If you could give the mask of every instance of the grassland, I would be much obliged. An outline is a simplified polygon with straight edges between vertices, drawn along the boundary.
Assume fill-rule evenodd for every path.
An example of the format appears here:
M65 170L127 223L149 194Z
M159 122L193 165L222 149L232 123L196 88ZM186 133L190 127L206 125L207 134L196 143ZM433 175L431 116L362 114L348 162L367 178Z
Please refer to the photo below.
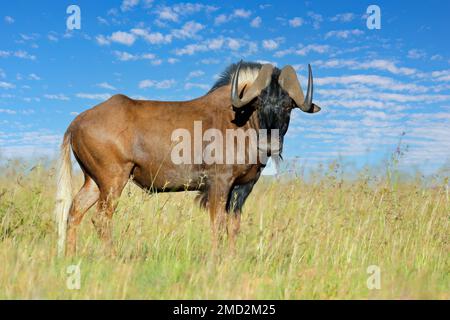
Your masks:
M192 193L160 194L149 196L130 184L123 194L115 218L115 243L118 253L117 257L109 258L103 254L88 213L80 228L78 257L71 259L56 257L56 240L52 213L55 187L52 169L11 162L1 167L0 178L0 298L89 299L315 299L363 299L382 298L415 299L424 298L449 299L449 211L448 179L443 176L426 185L419 177L408 182L394 181L390 175L375 179L371 175L362 173L355 180L341 179L333 168L304 182L301 178L282 181L264 179L260 181L246 204L236 254L231 256L225 246L216 259L210 256L209 216L194 204ZM81 271L81 289L72 291L67 288L67 266L78 263ZM369 290L366 283L369 276L366 269L371 265L379 266L381 273L381 289Z

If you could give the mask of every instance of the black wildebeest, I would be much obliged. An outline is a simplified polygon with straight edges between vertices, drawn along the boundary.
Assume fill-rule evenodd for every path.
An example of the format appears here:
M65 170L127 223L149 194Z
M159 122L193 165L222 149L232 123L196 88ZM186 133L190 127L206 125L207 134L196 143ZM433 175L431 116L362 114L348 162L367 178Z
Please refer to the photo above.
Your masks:
M66 250L69 255L75 253L77 228L88 209L97 203L97 209L92 220L101 239L112 249L112 216L121 193L129 178L142 188L158 192L169 191L200 190L200 204L209 209L213 235L213 244L216 245L218 237L226 228L232 245L239 229L241 209L264 167L264 163L225 164L221 163L207 164L176 164L169 158L174 145L171 136L174 130L181 128L192 130L194 121L201 121L204 130L213 128L222 132L231 129L279 129L279 149L267 151L269 156L281 156L283 138L287 131L292 109L298 108L307 113L319 112L320 108L312 103L313 91L313 82L310 65L307 94L305 98L295 71L290 65L281 70L269 64L245 63L241 62L228 67L207 94L194 100L182 102L170 102L135 100L122 95L117 95L77 116L67 129L62 143L58 174L56 213L58 228L58 247L61 254L67 238ZM72 200L71 186L71 149L84 174L84 184Z

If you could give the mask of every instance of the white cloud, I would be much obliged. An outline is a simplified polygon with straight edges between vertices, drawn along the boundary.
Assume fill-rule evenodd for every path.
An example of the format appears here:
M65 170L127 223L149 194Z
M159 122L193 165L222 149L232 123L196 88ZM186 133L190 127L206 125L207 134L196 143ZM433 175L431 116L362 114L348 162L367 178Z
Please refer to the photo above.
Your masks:
M263 40L262 43L263 48L264 48L268 50L273 50L277 49L279 45L278 41L276 41L272 39L266 39L268 40Z
M120 51L114 51L114 53L119 60L124 61L136 60L139 59L139 56L131 54L131 53Z
M172 40L172 36L170 35L163 35L163 34L159 32L155 32L153 33L149 33L146 37L145 35L144 39L151 44L166 44L171 42Z
M18 58L24 59L35 60L36 58L36 56L32 55L25 51L20 50L15 52L14 51L14 56Z
M162 33L158 32L150 32L144 29L139 28L135 28L130 31L135 35L138 36L143 38L143 39L151 44L166 44L171 42L172 40L172 35L163 35Z
M329 50L329 46L328 45L324 45L310 44L296 51L295 50L295 54L303 56L309 54L307 53L314 52L319 53L321 54L326 52Z
M174 64L180 61L179 59L173 58L168 58L167 61L168 63L173 64Z
M330 20L334 22L338 21L339 22L349 22L356 18L355 14L351 13L344 13L342 14L338 14L331 18Z
M52 100L57 100L66 101L70 100L70 98L63 94L44 94L44 98Z
M15 88L15 85L14 84L2 81L0 81L0 88L5 89L11 89Z
M212 12L217 10L218 8L214 6L197 3L179 3L172 6L160 6L155 9L154 12L158 17L158 19L165 21L175 22L179 21L181 16L185 16L193 14L198 12L203 11L208 14Z
M147 97L142 95L132 95L129 97L135 100L151 100Z
M277 62L273 61L265 60L258 60L255 62L262 64L270 64L276 67L278 65Z
M96 36L96 40L99 45L108 45L112 43L110 42L114 42L129 46L130 46L135 42L136 38L134 34L122 31L117 31L115 32L114 32L109 36L100 35Z
M402 83L395 80L389 77L374 75L359 74L359 75L334 76L318 78L315 78L315 83L319 85L338 85L361 84L375 86L379 88L388 90L397 91L420 92L426 92L430 89L424 86L420 86L412 83Z
M408 49L395 53L401 43L393 39L379 42L378 46L396 58L379 58L377 49L364 43L342 48L337 40L332 44L311 42L312 38L303 40L301 46L296 42L285 44L271 35L272 29L262 23L261 17L243 12L224 11L223 22L236 22L236 28L223 33L223 29L207 30L205 20L213 24L216 13L212 16L199 15L199 20L187 19L188 11L198 10L195 4L183 4L185 12L177 4L167 6L177 21L160 19L165 25L158 30L159 21L149 25L150 21L131 21L133 27L124 29L125 17L119 10L116 16L105 16L110 26L123 26L118 28L135 40L125 39L119 34L113 36L114 29L105 28L97 41L116 46L106 51L112 53L113 65L120 69L126 67L120 61L142 61L142 63L129 62L133 67L150 68L150 75L142 77L133 84L144 90L135 89L145 94L166 88L169 96L155 96L159 99L182 97L210 87L207 83L218 68L238 59L248 50L274 50L256 60L263 63L290 54L283 64L292 63L304 77L299 77L305 90L308 61L312 63L315 79L315 101L324 108L318 117L300 117L301 112L294 112L293 117L303 125L305 137L316 139L330 147L328 155L319 146L306 150L310 155L317 150L314 156L324 159L329 155L345 155L366 154L368 148L382 152L381 148L395 142L403 129L407 131L408 144L415 148L411 153L410 161L417 161L437 155L442 158L448 157L449 139L447 134L449 121L450 99L450 72L444 52L409 52L409 56L436 61L433 70L423 64L424 71L407 59ZM93 81L87 88L77 91L77 98L103 100L117 87L125 85L126 75L117 76L112 75L106 82ZM281 15L288 18L283 20L278 27L318 28L323 20L320 15L288 12ZM20 92L28 92L23 86L31 71L38 72L42 69L28 68L28 72L21 71L22 81L16 81L15 73L5 67L8 77L0 70L0 81L1 92L9 93L4 88L17 87ZM164 68L151 67L165 62L168 68L176 69L191 62L191 68L185 70L186 83L175 83L171 75L162 73ZM355 22L355 16L344 13L337 15L326 15L326 22L335 21L335 29L346 29L359 28L367 34L363 27L349 27L348 21ZM231 37L233 30L241 27L268 28L268 33L257 40L237 34ZM45 87L40 99L50 104L50 99L65 101L77 99L71 94L43 94L51 89ZM32 54L37 51L16 54L16 49L9 51L0 51L0 57L13 60L17 57L36 59ZM331 39L355 39L353 30L337 30L327 36ZM4 118L12 122L21 117L6 116L7 112L21 113L9 105L5 97L3 108ZM30 89L28 97L16 96L17 101L28 106L36 101ZM62 40L63 35L46 32L40 38L49 44L50 34ZM217 64L211 74L203 64ZM159 48L159 45L176 42L176 47ZM130 8L140 11L143 0ZM302 129L294 123L289 132ZM144 49L151 47L152 52L162 52L158 56ZM316 35L323 38L327 33L328 29ZM195 59L180 56L198 54ZM137 48L122 47L118 44L133 45ZM61 110L65 115L75 109ZM21 42L23 49L32 44ZM357 46L362 49L357 55L353 55L356 51ZM178 63L177 68L168 64ZM20 41L31 41L20 37ZM153 70L161 73L152 75ZM44 78L48 75L38 73ZM170 79L160 81L151 79ZM10 64L15 61L3 61Z
M136 40L134 35L127 32L118 31L113 33L112 34L109 38L109 40L115 42L129 46L133 44L135 41Z
M178 14L173 11L172 8L168 7L162 7L157 13L159 17L159 19L163 20L167 20L175 22L179 21L178 20Z
M33 159L31 158L43 156L48 157L53 157L57 155L57 149L56 145L53 147L40 146L32 145L22 145L18 146L5 146L1 148L1 155L7 159L28 158Z
M423 50L417 49L412 49L408 51L407 57L411 59L420 59L425 57L426 55L426 54Z
M224 39L220 38L216 38L218 39L212 39L208 41L207 40L208 48L208 49L215 50L219 49L223 46L224 42Z
M351 100L361 100L365 99L374 100L384 104L396 103L397 110L409 109L408 105L398 105L398 103L403 104L411 103L424 105L446 101L450 101L450 95L434 94L426 94L427 90L413 84L400 83L384 77L378 78L378 76L368 75L357 75L353 76L331 77L315 78L315 84L317 84L316 92L318 97L324 97L329 100L330 99L336 98L345 106L351 106ZM328 85L333 87L338 86L344 86L344 89L328 89L324 87ZM305 77L300 76L301 81L304 83L307 81ZM406 93L388 92L390 91L403 91ZM394 110L394 107L389 107L389 110ZM373 107L377 107L375 104Z
M299 27L303 25L304 24L304 20L302 18L298 17L293 17L295 18L290 19L288 22L290 26L296 28L294 27Z
M156 59L156 55L151 53L140 53L133 54L128 52L122 51L113 51L114 55L116 56L118 60L123 61L128 61L147 60L152 60Z
M322 15L315 13L310 11L309 13L308 11L308 15L312 20L313 28L315 29L319 29L322 21L323 21L323 19Z
M331 59L326 61L318 60L313 62L313 66L318 66L324 68L344 68L344 67L355 70L357 69L362 70L374 69L377 70L387 71L394 74L407 75L412 75L418 72L416 69L403 67L398 67L394 62L389 60L377 59L360 62L356 60L352 59Z
M431 55L430 60L435 61L439 61L443 60L443 56L439 54L436 54L432 56Z
M100 45L109 45L110 43L109 39L103 35L97 35L96 38L97 43Z
M100 16L97 16L97 20L99 24L104 25L109 25L109 22L104 18Z
M315 52L321 54L328 52L330 48L330 46L326 45L314 44L311 44L304 46L299 49L293 48L282 50L275 52L274 56L277 57L283 57L290 54L294 54L302 56L304 56L310 53L311 52Z
M23 99L22 97L23 101L28 102L38 102L42 100L38 97L24 97Z
M208 44L204 43L200 44L190 44L180 49L175 49L175 54L179 56L188 55L192 55L198 52L203 52L208 51Z
M168 89L174 86L176 82L174 79L165 80L159 81L146 79L139 82L138 87L142 89L149 88L164 89Z
M254 28L259 28L261 25L262 21L261 17L258 16L256 17L251 21L250 26Z
M224 43L225 43L225 39L221 38L216 38L218 39L211 39L195 44L190 44L181 49L175 49L175 54L180 56L183 55L192 55L198 52L205 52L211 50L217 50L222 48Z
M205 84L193 83L189 82L185 84L184 88L187 90L189 90L193 88L196 88L204 90L208 90L210 87L209 85Z
M0 58L6 58L12 56L23 59L33 60L37 59L35 55L32 55L27 52L22 50L14 51L8 51L0 50Z
M413 120L450 120L450 113L438 112L436 113L415 113L408 115L409 118Z
M438 112L436 113L417 113L408 115L408 120L406 123L407 128L405 138L406 142L410 147L403 160L405 165L417 164L421 164L425 162L438 163L449 159L448 151L450 147L450 139L448 133L449 121L450 119L448 113Z
M110 90L116 90L116 88L112 85L106 82L104 82L96 84L97 87Z
M215 19L215 24L218 25L222 24L228 21L229 21L229 20L228 16L224 14L222 14L218 15Z
M250 10L240 9L235 9L233 15L234 17L247 18L251 15L251 11Z
M450 70L443 70L439 71L435 71L431 73L432 78L436 81L449 82L450 80Z
M57 36L53 33L49 33L47 36L48 40L52 41L53 42L57 42L58 40Z
M240 9L235 9L232 14L229 15L223 14L218 15L215 19L215 24L218 25L222 24L231 20L238 18L249 18L251 14L251 12L250 10Z
M19 34L22 39L22 40L27 41L33 41L37 40L40 36L40 35L36 33L26 34L21 34L23 33Z
M354 30L336 30L330 31L325 34L325 39L332 38L330 37L335 37L341 39L347 39L352 36L358 36L363 34L365 33L361 30L357 29L352 29Z
M196 53L201 52L216 51L222 49L231 49L233 52L242 56L245 56L256 53L258 49L258 46L256 42L243 39L241 38L219 37L217 38L209 39L202 41L198 43L190 44L182 48L178 48L174 50L175 54L179 56L186 55L192 55Z
M205 26L201 24L194 21L190 21L186 23L185 23L181 29L176 29L172 31L172 35L177 38L185 39L188 38L195 38L197 33L205 28Z
M139 0L123 0L121 5L120 7L122 11L126 11L131 10L131 9L139 4Z
M153 65L158 66L156 65L161 65L163 62L163 60L161 59L154 59L156 60L152 60L151 63Z
M287 55L292 54L296 51L295 50L294 48L290 48L288 49L280 50L274 53L274 56L277 57L283 57Z
M215 11L219 8L214 6L209 5L205 5L200 3L178 3L180 4L176 4L172 7L174 11L182 15L190 15L198 12L203 11L206 13L210 13Z
M229 39L228 40L228 47L233 50L237 50L239 49L241 45L239 41L236 39L231 38Z
M375 60L371 60L364 63L359 67L362 69L370 69L370 68L389 71L390 72L394 74L409 75L415 74L417 71L416 69L404 67L397 67L394 62L388 60L376 59Z
M152 60L156 58L156 55L151 53L144 53L140 55L139 54L139 59L146 60Z
M359 95L352 98L349 97L344 99L331 99L321 100L321 104L322 103L330 108L337 106L345 108L356 109L363 109L367 112L367 108L382 109L386 109L390 106L388 103L371 99ZM325 93L326 91L322 91Z
M220 60L218 59L210 58L206 58L199 61L203 64L209 65L212 64L219 64L220 62Z
M0 50L0 57L3 58L8 57L12 54L8 51Z
M206 74L205 73L205 72L201 70L193 70L195 71L191 71L188 75L186 79L188 80L194 78L200 77Z
M0 113L2 113L10 115L15 115L17 112L15 110L9 109L1 109L0 107Z
M41 78L37 75L34 73L32 73L28 75L28 79L31 80L41 80Z
M109 99L112 95L109 93L93 93L95 94L89 93L78 93L77 92L76 97L84 99L97 100L105 100Z
M13 24L15 22L14 18L13 18L10 16L6 16L5 15L4 20L7 24Z
M46 129L40 129L42 130L28 131L23 131L4 134L8 136L8 140L4 140L0 139L0 144L2 156L13 158L22 157L20 156L28 157L36 155L37 150L41 151L45 150L45 152L39 152L40 155L44 155L51 156L55 155L62 138L61 134L55 134ZM33 109L19 111L23 114L28 114L35 113ZM3 137L3 132L0 133ZM6 141L9 144L5 144Z

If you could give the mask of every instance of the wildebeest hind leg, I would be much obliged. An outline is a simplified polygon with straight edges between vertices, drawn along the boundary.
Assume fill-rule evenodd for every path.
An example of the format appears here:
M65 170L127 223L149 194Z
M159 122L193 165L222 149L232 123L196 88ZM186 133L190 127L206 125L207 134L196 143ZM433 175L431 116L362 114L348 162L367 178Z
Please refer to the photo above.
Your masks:
M78 226L81 222L85 214L97 201L99 197L100 192L98 187L91 177L85 174L85 181L82 187L73 200L69 213L67 228L67 235L66 254L70 256L76 254L76 246L77 230Z
M92 217L92 221L100 238L105 246L105 250L111 255L116 254L113 246L112 231L112 220L113 214L117 206L119 198L129 178L129 172L122 172L122 174L112 177L106 181L100 182L100 196L97 205L97 210Z

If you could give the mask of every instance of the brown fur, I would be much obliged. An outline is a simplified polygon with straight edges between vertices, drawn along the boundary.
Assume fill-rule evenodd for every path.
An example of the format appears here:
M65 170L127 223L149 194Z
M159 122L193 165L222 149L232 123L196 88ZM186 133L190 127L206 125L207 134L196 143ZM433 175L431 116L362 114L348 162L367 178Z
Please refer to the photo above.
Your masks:
M224 228L226 219L225 203L233 185L250 181L259 175L261 164L228 165L224 164L206 165L176 165L172 163L170 156L173 145L171 134L175 129L184 128L192 131L194 121L202 121L202 129L215 128L222 131L239 128L231 121L236 117L230 102L230 86L224 86L204 96L194 100L183 102L169 102L133 100L123 95L115 95L108 100L82 113L72 122L67 130L73 152L85 175L85 183L73 200L69 213L67 235L67 254L73 254L76 249L76 230L87 210L97 202L97 211L94 215L93 222L101 238L112 250L111 221L118 199L129 178L141 187L150 190L166 191L197 190L202 191L200 203L209 209L215 245L217 241L217 233ZM239 228L240 218L230 217L229 234L233 239ZM258 123L255 112L242 128L257 127Z
M281 70L268 65L241 62L227 68L218 81L206 95L190 101L172 102L134 100L122 95L115 95L108 100L81 114L71 123L64 137L58 174L59 185L57 195L56 215L59 228L59 252L63 251L67 225L67 254L75 254L77 228L86 212L97 202L97 210L92 219L101 239L112 251L112 217L123 189L129 179L146 190L161 192L193 190L200 191L199 204L209 210L213 236L213 247L217 247L218 239L223 230L227 229L232 247L239 229L242 206L259 177L264 166L261 162L242 164L176 164L172 162L171 152L177 143L172 141L172 133L177 129L187 129L191 134L191 142L196 143L194 133L194 121L200 121L202 127L201 140L204 148L210 142L203 142L203 133L209 129L219 130L226 141L226 129L278 129L280 146L275 150L266 150L277 159L281 157L283 138L288 129L291 111L295 108L311 113L321 110L312 103L312 73L309 67L310 100L303 102L303 94L293 68L289 66ZM71 172L70 159L70 148L85 175L85 183L72 201L70 183ZM242 82L234 77L243 65ZM247 160L251 151L247 145L244 151ZM192 160L198 148L192 147L191 156ZM232 144L236 155L238 145ZM232 91L231 86L232 79L236 80ZM225 140L224 147L229 147Z

